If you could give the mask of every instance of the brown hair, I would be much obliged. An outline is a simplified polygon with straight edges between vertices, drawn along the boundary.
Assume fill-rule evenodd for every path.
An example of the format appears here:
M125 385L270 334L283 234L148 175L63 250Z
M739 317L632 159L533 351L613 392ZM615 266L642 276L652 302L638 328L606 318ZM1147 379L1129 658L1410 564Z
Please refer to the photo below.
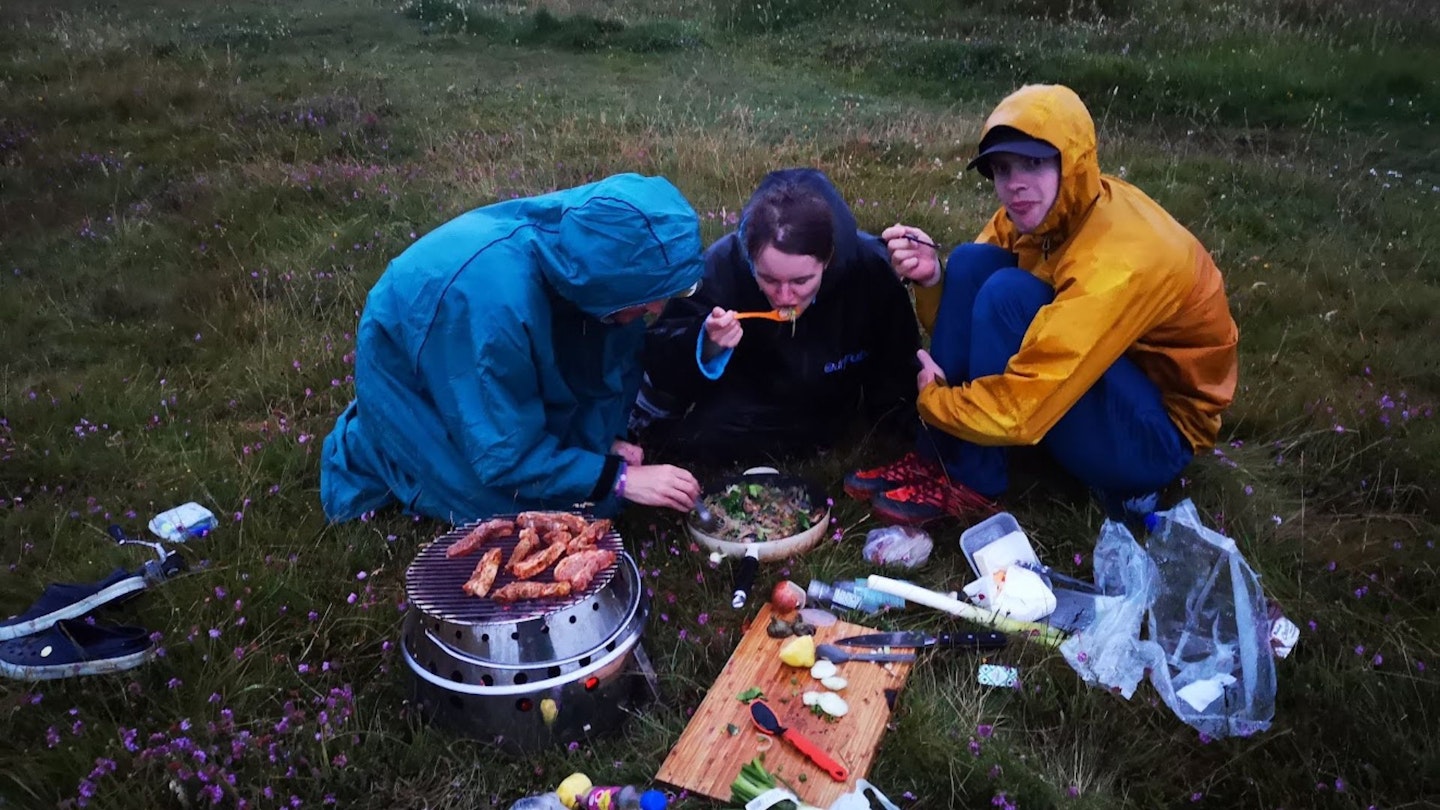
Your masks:
M768 245L773 245L777 250L790 255L810 256L828 264L834 249L834 218L829 202L814 188L787 180L763 190L748 202L743 212L740 229L746 252L752 261Z

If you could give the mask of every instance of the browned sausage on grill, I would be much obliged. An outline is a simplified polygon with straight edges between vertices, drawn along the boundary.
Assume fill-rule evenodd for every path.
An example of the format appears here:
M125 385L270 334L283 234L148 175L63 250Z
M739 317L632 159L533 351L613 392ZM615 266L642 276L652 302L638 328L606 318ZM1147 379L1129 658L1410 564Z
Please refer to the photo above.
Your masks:
M513 574L518 565L540 545L539 535L533 527L525 526L519 531L519 540L506 566Z
M595 575L609 567L616 559L616 552L604 549L589 549L572 554L562 559L556 567L554 573L554 580L569 582L573 592L581 592L588 586Z
M507 519L493 519L482 522L476 526L462 538L446 549L446 558L460 557L471 553L490 540L512 534L515 530L515 522Z
M503 553L501 548L496 547L487 550L473 572L471 577L462 587L465 592L477 597L484 597L489 591L493 585L499 570Z
M528 599L547 597L561 597L568 596L571 592L571 585L567 582L516 581L508 584L495 591L491 598L497 602L506 603Z
M533 578L551 565L565 553L565 546L556 543L521 560L517 563L512 561L510 569L516 578L522 580Z

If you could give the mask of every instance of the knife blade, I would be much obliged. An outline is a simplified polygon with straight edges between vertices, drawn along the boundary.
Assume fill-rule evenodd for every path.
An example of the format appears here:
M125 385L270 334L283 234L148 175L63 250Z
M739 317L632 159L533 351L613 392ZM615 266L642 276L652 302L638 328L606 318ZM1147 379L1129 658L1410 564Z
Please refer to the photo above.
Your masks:
M998 632L960 633L942 633L935 635L911 631L900 631L853 636L840 639L835 643L846 646L874 648L880 647L923 648L959 648L969 650L993 650L1005 647L1009 641L1006 634Z

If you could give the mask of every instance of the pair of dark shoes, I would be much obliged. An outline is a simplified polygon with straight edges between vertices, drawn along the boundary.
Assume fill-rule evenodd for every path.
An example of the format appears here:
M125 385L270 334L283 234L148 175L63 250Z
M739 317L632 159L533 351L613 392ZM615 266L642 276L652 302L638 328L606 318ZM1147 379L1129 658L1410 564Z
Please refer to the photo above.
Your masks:
M951 479L939 463L912 451L895 462L878 467L856 471L846 476L843 489L852 498L869 501L873 513L894 524L920 525L945 517L982 517L994 513L998 507L991 499Z
M163 562L146 566L137 572L118 569L101 581L90 583L59 583L48 585L34 604L23 613L0 622L0 675L23 680L35 681L121 671L136 667L154 657L154 643L144 628L98 623L91 614L98 608L127 600L150 585L183 570L183 559L173 554Z
M911 451L895 462L873 468L858 470L846 476L843 489L853 499L870 502L872 510L877 516L896 524L922 525L944 517L981 518L998 511L998 505L991 499L950 478L938 462ZM1151 527L1159 498L1156 492L1129 497L1102 490L1091 490L1108 519L1124 522L1137 537L1143 536Z

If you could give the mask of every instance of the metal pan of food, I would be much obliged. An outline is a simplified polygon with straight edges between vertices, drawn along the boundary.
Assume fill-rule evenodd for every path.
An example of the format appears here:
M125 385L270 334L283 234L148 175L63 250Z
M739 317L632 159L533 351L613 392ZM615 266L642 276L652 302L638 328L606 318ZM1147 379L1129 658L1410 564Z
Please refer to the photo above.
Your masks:
M701 545L732 557L756 556L762 561L781 559L807 551L823 537L828 526L830 512L827 495L819 485L806 479L780 473L772 468L753 468L740 474L724 478L706 487L704 500L718 524L708 531L700 528L693 512L687 520L687 527L692 537Z

